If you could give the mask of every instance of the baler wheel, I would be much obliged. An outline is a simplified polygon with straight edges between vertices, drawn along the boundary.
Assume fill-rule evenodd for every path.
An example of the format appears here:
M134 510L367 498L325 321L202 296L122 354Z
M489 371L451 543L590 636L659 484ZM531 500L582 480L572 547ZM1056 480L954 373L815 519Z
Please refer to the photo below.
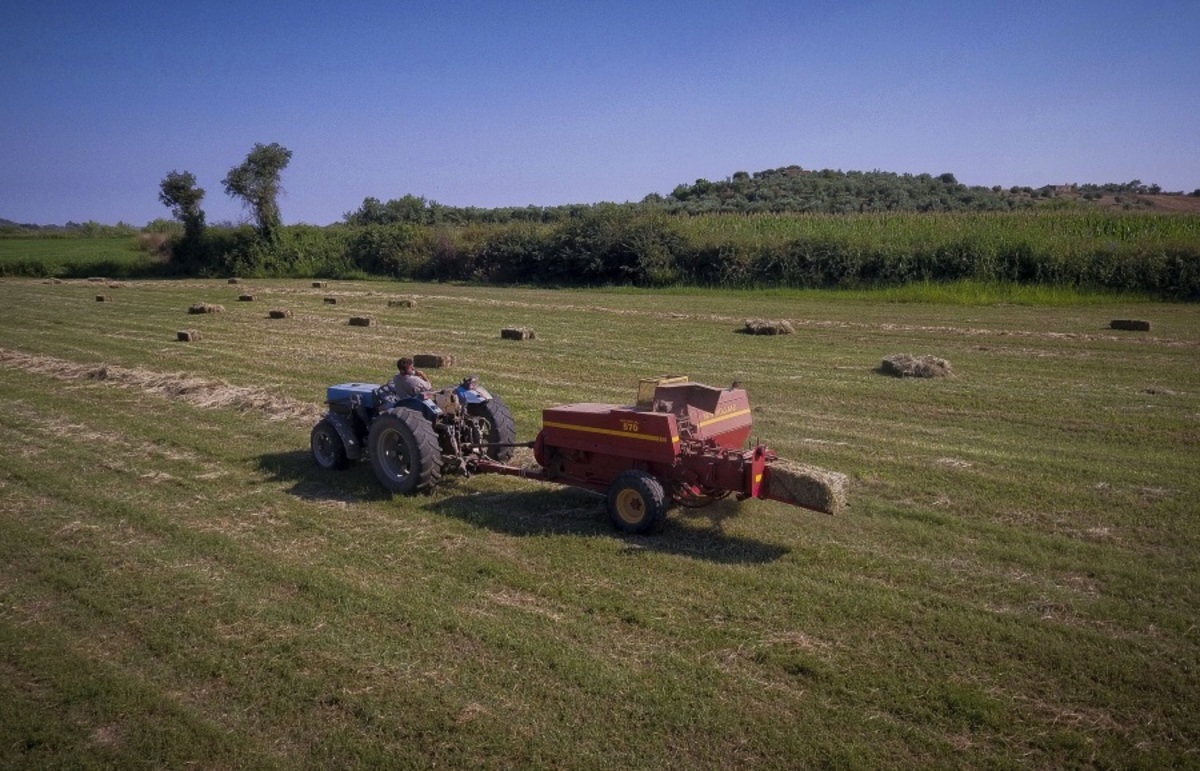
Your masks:
M333 424L327 419L322 419L312 429L310 440L312 454L316 463L322 468L328 470L341 470L349 467L349 461L343 441Z
M491 400L487 402L466 405L471 416L482 419L484 423L484 441L494 444L516 444L515 422L508 405L493 394ZM491 447L486 452L487 456L499 462L506 462L512 458L515 449L511 447Z
M668 506L666 494L661 482L646 472L633 469L620 473L608 489L607 506L611 521L618 530L631 534L643 534L653 532L661 528L665 520Z
M372 422L368 436L368 450L374 472L382 484L394 493L407 494L428 491L440 478L442 459L436 434L428 420L414 410L399 408L381 414Z

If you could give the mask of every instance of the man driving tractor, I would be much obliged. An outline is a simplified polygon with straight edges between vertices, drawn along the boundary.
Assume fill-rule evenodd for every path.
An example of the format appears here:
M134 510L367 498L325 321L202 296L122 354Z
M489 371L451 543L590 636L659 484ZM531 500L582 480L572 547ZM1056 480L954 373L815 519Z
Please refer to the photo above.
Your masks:
M415 368L413 360L408 357L403 357L397 360L398 373L392 378L392 385L397 397L401 399L416 395L420 395L433 389L432 385L428 377L420 370Z

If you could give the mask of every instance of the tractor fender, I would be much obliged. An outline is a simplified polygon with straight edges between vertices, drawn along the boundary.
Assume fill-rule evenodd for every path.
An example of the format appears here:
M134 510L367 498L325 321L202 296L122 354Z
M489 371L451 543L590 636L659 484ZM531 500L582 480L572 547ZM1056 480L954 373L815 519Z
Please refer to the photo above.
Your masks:
M472 404L483 403L491 401L492 397L487 390L479 386L469 388L460 385L455 389L459 396L460 401L466 404Z
M443 410L439 407L434 400L420 395L415 395L398 400L392 407L392 409L406 408L412 410L417 411L431 421L436 419L443 414Z
M334 427L342 441L345 448L347 458L351 460L359 460L362 456L362 443L356 434L350 422L346 417L331 411L325 415L325 419Z

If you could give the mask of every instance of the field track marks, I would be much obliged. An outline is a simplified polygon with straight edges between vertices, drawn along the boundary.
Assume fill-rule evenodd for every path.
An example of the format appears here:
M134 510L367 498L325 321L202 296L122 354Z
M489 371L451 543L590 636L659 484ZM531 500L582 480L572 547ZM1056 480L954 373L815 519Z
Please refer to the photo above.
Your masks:
M82 364L49 356L31 355L0 348L0 367L48 375L62 381L83 380L101 382L173 399L180 399L205 409L235 409L239 411L260 413L271 420L290 420L308 425L319 419L323 413L319 406L286 398L264 388L233 385L221 380L207 380L182 373L161 373L143 369L134 369L102 364Z

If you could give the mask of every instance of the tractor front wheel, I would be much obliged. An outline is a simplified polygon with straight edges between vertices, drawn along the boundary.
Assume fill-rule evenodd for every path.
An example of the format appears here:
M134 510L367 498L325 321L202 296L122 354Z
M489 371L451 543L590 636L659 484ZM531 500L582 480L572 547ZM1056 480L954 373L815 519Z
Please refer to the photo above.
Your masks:
M429 491L440 478L442 459L436 434L430 422L414 410L399 408L379 415L371 424L367 444L373 470L382 484L394 493L407 494Z
M349 467L349 461L343 440L332 423L327 419L322 419L312 429L310 440L312 454L317 465L326 470L341 470Z
M638 470L627 470L618 475L608 490L607 507L613 525L622 532L632 534L643 534L653 532L661 528L665 520L668 506L666 494L662 483L648 473Z

